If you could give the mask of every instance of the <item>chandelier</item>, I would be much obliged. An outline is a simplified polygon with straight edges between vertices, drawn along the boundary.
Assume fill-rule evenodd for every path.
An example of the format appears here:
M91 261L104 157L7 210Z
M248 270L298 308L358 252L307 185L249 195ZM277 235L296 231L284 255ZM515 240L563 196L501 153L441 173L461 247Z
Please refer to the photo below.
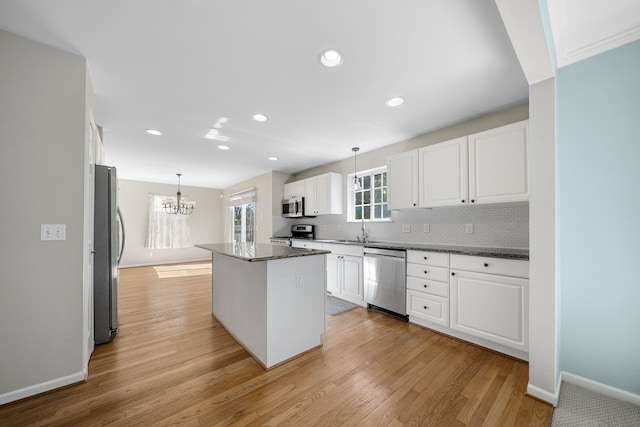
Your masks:
M187 201L182 198L182 194L180 190L180 178L182 174L177 173L178 179L178 190L176 194L176 198L169 198L163 200L163 207L166 213L171 214L177 214L188 215L192 213L195 208L196 203L192 201Z

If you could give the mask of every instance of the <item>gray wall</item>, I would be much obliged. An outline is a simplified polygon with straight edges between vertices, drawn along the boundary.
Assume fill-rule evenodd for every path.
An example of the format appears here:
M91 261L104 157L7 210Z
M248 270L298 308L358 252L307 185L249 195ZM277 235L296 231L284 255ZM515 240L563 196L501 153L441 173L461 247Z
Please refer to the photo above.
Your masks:
M508 204L444 207L429 209L415 209L392 212L392 222L367 223L366 228L371 239L390 241L514 248L529 248L529 220L528 203ZM387 157L399 153L523 120L528 119L528 104L523 104L394 144L369 152L358 154L357 162L358 170L365 170L385 165ZM328 215L311 218L287 220L288 225L299 223L308 223L316 225L316 238L354 238L361 233L361 224L357 222L347 223L347 191L344 191L343 215ZM287 182L293 181L328 172L337 172L342 174L345 188L347 175L354 172L354 158L350 157L344 160L301 172L291 177ZM474 233L468 235L465 231L465 224L474 224ZM402 233L403 224L410 224L412 232ZM423 224L429 224L430 233L423 233ZM345 147L345 154L351 151L350 147ZM288 234L286 228L284 234Z
M2 341L0 353L0 403L16 397L18 393L32 393L82 379L83 314L83 269L84 149L87 94L86 64L85 59L0 30L0 178L6 199L0 214L3 255L0 259L0 337ZM66 241L40 241L40 224L66 224Z
M145 249L148 218L148 193L173 195L177 190L177 186L173 185L127 180L119 180L119 203L123 216L126 232L125 248L120 266L125 267L156 264L161 264L210 259L210 253L195 247L180 249ZM191 233L191 245L222 242L222 218L221 211L222 201L221 196L222 190L187 186L181 186L181 192L196 203L196 209L189 217Z

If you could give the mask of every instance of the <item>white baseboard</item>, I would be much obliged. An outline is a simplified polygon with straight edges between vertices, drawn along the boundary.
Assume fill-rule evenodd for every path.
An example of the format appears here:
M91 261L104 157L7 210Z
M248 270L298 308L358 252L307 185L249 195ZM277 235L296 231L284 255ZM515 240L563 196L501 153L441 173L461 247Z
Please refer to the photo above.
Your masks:
M591 380L562 370L561 375L561 380L610 397L630 403L635 405L640 406L640 395L638 395L622 390Z
M79 382L85 381L85 374L82 370L70 375L27 387L2 394L0 394L0 405L1 405L28 397L58 388Z
M152 262L146 263L128 264L124 265L124 264L119 265L119 268L125 268L142 267L146 266L167 265L185 263L196 262L207 261L211 261L211 257L207 257L205 258L192 259L184 260L170 260L162 262Z
M556 389L554 393L551 393L545 390L533 385L530 382L527 386L527 394L531 396L541 400L547 402L556 407L558 403L560 390L561 381L560 379L557 383Z

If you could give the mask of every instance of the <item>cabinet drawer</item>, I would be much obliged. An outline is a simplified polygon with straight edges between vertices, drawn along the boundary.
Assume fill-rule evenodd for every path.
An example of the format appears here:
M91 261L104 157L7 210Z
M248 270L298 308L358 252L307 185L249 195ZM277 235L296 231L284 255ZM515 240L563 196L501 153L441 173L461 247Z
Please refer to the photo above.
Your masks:
M323 244L320 242L316 242L308 240L292 240L292 245L290 246L297 248L303 248L321 250L323 249Z
M417 291L434 295L447 298L449 297L449 284L447 283L418 278L409 276L407 279L407 289Z
M481 257L457 255L451 255L451 269L463 270L491 274L525 278L529 278L529 262L525 260L517 260L497 258L487 257Z
M440 267L449 267L449 254L443 253L421 251L417 251L409 250L407 253L407 262L410 263L421 264Z
M323 249L330 251L335 254L347 255L363 257L363 246L359 245L338 244L334 243L323 243Z
M407 276L411 276L419 278L433 280L448 283L449 279L449 269L447 268L427 266L424 265L408 263L407 266Z
M407 293L407 308L409 316L415 317L441 325L449 328L449 299L430 295L410 290Z

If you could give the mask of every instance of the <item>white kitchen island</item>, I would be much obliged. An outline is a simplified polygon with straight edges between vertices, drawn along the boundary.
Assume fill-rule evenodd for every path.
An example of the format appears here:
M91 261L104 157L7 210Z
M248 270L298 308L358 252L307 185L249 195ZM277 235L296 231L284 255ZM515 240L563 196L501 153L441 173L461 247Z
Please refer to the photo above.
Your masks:
M329 251L303 249L262 244L207 244L195 246L212 252L213 267L212 284L212 314L239 343L267 370L322 345L322 335L326 330L326 300L325 255Z

